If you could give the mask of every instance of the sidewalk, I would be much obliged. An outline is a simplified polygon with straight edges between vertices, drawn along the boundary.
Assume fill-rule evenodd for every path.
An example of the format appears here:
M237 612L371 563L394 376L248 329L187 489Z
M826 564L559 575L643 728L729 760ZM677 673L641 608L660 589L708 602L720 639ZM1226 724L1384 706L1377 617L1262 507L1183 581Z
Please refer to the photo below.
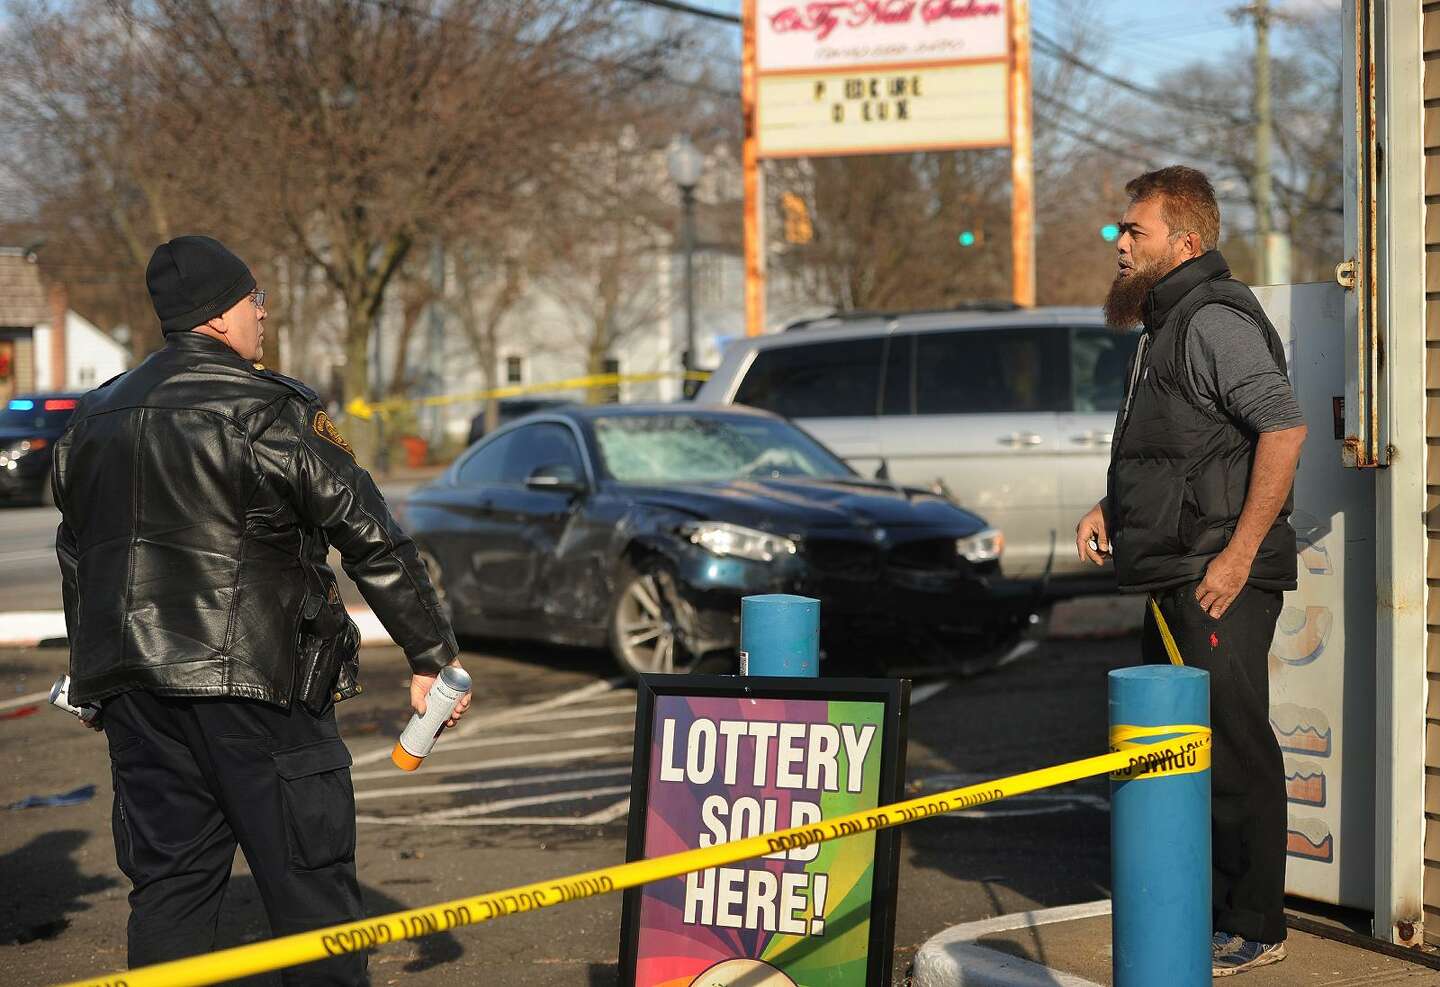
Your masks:
M1004 916L954 927L931 938L915 955L913 987L1111 987L1111 939L1109 901L1099 902ZM1372 984L1405 987L1440 984L1439 969L1291 929L1287 938L1287 960L1225 981L1243 987L1355 987Z

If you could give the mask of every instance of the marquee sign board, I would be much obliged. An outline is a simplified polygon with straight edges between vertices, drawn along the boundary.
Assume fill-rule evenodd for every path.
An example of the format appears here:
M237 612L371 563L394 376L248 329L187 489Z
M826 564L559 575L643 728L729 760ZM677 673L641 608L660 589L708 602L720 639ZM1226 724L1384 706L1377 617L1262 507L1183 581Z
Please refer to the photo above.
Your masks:
M1009 0L750 0L754 5L756 52L756 134L761 158L891 153L1009 145L1011 138Z
M639 685L628 860L646 858L723 843L897 801L904 754L903 718L909 685L901 680L792 679L674 675L643 677ZM886 987L890 982L898 845L894 830L880 830L661 881L626 892L622 926L621 981L639 987L702 987L742 983L765 987Z

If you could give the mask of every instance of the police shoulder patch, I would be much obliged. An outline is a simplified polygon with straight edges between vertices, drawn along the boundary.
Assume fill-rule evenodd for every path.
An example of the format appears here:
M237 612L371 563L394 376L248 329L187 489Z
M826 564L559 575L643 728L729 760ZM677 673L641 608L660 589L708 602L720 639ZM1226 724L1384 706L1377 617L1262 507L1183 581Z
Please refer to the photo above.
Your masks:
M323 410L317 410L311 426L315 434L340 448L353 458L354 454L353 448L342 436L327 413Z

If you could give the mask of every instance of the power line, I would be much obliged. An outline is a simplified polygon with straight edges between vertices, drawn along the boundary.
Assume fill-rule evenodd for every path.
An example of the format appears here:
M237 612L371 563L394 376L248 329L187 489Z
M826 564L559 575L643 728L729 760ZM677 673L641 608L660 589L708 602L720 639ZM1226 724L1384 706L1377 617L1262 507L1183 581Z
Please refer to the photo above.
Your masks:
M702 8L677 0L628 0L628 2L641 4L687 14L728 24L737 27L741 25L743 19L739 16Z
M1079 109L1047 93L1037 91L1033 94L1034 98L1086 123L1108 130L1116 137L1184 158L1204 160L1230 168L1230 163L1218 158L1208 156L1193 149L1181 147L1172 142L1178 135L1147 135L1128 130L1109 121ZM1231 128L1230 123L1210 123L1204 126Z
M1253 121L1235 116L1227 107L1190 100L1152 88L1139 85L1121 77L1114 75L1079 58L1041 32L1032 30L1032 37L1044 54L1061 60L1093 76L1130 92L1186 110L1222 116L1238 126L1248 126Z
M678 79L658 69L637 66L584 55L568 50L561 50L562 55L600 68L625 70L639 76L642 81L656 81L724 98L738 98L740 91L720 88L703 83ZM370 6L423 18L439 23L445 23L447 18L440 14L415 8L396 0L360 0ZM467 20L451 22L461 23L469 29L529 48L538 49L544 45Z

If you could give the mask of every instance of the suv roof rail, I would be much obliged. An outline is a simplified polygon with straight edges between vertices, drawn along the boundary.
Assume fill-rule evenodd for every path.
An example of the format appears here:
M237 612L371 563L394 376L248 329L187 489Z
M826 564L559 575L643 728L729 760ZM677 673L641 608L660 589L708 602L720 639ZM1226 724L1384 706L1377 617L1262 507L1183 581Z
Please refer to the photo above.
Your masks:
M905 316L922 315L935 315L970 312L1008 312L1021 310L1022 306L1011 301L997 300L982 300L958 303L948 307L908 310L860 310L836 311L826 315L797 320L786 325L783 331L801 330L820 327L835 328L837 323L841 324L871 319L893 319Z

